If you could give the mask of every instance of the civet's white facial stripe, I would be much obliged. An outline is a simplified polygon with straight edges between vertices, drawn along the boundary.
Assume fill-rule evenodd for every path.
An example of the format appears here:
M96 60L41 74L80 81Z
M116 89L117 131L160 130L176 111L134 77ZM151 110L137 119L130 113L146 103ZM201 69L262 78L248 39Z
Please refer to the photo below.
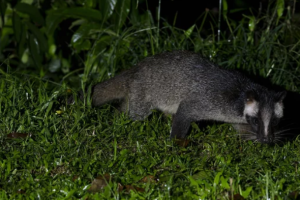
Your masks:
M259 103L255 101L250 101L252 102L247 102L245 105L244 111L243 113L244 117L247 115L252 117L256 117L259 109Z
M276 117L279 118L283 117L283 104L281 102L277 102L276 104L275 102L274 112Z
M269 110L264 109L262 112L262 118L264 126L264 135L267 137L269 133L268 129L271 119L271 112L267 111Z

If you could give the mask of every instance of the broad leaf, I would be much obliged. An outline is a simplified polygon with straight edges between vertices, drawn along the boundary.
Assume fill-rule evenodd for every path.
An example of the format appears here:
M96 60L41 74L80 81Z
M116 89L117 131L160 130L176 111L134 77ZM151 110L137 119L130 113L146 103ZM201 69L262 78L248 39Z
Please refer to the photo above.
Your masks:
M112 14L115 8L117 1L115 0L99 0L99 7L100 11L102 14L104 20L108 19Z
M94 9L81 7L77 7L75 8L71 8L55 10L48 12L48 15L46 19L47 29L48 33L51 35L53 34L55 30L59 23L65 19L70 17L77 18L83 18L94 21L101 21L102 17L101 13L98 11Z
M32 23L28 22L26 24L30 31L34 34L38 41L40 46L41 50L45 52L48 51L48 44L46 39L42 32L35 26Z
M279 19L283 14L284 8L284 0L277 0L276 4L277 6L277 15Z
M21 35L24 34L23 25L21 22L21 20L19 16L16 12L13 12L13 28L15 37L17 42L20 42L21 38Z
M74 33L71 40L73 45L75 49L80 51L83 50L89 50L91 47L91 43L89 40L94 34L92 33L101 32L101 29L99 24L95 23L91 22L93 23L88 23L82 24L78 30Z
M4 24L4 16L6 11L7 5L6 0L0 0L0 16L3 24L2 25Z
M31 19L32 20L40 25L44 25L44 19L37 8L31 5L24 3L18 3L15 8L18 11L29 15Z
M29 46L30 52L34 62L37 66L39 68L43 67L42 66L41 64L42 58L40 52L38 40L31 34L30 33L29 40Z
M22 57L24 52L25 48L27 48L25 44L26 37L27 31L26 33L25 27L20 18L18 14L19 13L13 12L13 25L14 35L16 39L18 47L18 53L19 57Z
M71 40L73 44L81 41L90 37L90 35L96 32L100 32L102 30L99 24L91 22L92 23L86 23L81 25L78 29L73 35Z

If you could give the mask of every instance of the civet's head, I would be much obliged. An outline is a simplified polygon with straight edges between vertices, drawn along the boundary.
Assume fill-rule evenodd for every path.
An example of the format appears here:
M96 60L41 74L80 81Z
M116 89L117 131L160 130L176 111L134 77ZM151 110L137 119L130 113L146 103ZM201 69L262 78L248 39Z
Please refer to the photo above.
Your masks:
M277 92L265 90L259 91L249 90L251 91L246 92L245 104L244 109L243 115L247 122L251 128L246 135L245 139L257 141L263 143L271 143L276 142L279 138L279 132L276 132L276 130L281 118L283 117L283 112L284 108L283 101L286 95L286 92Z

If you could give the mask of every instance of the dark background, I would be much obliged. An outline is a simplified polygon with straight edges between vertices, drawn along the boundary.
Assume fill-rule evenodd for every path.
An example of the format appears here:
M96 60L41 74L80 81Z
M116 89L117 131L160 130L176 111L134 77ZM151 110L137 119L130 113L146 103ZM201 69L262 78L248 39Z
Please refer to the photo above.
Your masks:
M216 19L218 18L219 10L219 0L161 0L161 9L160 13L162 18L169 22L172 26L177 12L177 19L175 25L177 28L187 29L194 24L200 25L201 23L200 15L207 11ZM241 19L243 15L252 15L256 16L265 13L268 8L269 4L277 3L273 0L227 0L228 10L227 14L229 18L237 21ZM140 10L147 10L147 8L151 11L153 16L157 17L157 9L159 4L159 0L148 0L140 3ZM294 4L294 0L286 0L285 5L291 4L292 5Z

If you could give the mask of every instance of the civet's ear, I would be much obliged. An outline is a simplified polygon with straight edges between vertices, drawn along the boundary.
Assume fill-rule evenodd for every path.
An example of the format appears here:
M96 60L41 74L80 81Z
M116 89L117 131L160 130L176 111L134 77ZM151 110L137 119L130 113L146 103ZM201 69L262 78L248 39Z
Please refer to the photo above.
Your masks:
M246 92L246 104L251 104L257 101L257 96L255 92L251 90L250 90Z
M277 92L275 95L275 101L281 103L282 103L285 98L287 94L287 92L285 91L280 91L282 92Z
M274 109L275 115L279 118L283 117L283 113L284 107L283 101L286 96L287 92L285 91L281 91L283 92L277 92L275 95L275 103L276 101Z
M243 114L245 115L243 116L249 115L247 116L256 117L259 109L259 102L258 102L256 97L257 97L256 93L253 91L247 91L246 94L245 105Z

